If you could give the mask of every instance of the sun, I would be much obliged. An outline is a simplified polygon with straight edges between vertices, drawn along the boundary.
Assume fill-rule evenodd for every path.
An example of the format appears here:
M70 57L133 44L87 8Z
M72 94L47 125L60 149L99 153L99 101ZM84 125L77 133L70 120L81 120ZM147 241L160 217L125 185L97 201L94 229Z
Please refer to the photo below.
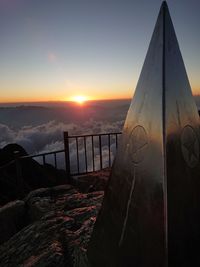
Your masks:
M84 102L88 100L87 97L80 95L72 97L72 101L73 101L79 104L84 104Z

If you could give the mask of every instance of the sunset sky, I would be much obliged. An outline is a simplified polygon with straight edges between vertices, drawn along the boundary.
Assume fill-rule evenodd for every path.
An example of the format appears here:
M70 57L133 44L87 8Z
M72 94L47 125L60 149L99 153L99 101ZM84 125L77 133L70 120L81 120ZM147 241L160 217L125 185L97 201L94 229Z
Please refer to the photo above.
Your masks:
M132 97L148 47L160 6L162 1L157 0L29 0L0 0L0 102L69 100L78 95L91 99L104 99L127 98ZM200 0L169 0L168 3L191 85L194 94L200 94L200 12Z

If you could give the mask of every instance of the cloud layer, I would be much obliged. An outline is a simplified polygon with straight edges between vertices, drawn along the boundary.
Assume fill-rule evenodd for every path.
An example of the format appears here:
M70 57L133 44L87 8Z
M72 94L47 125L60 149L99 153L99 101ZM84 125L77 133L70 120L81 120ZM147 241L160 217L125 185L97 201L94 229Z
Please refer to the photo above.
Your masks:
M24 126L16 130L12 129L6 125L0 123L0 148L10 143L16 143L22 146L30 154L35 154L60 150L64 149L63 136L63 132L68 131L70 135L77 135L94 134L105 133L120 132L122 129L123 121L110 122L102 121L94 121L91 119L81 125L73 123L68 124L61 122L52 121L36 126ZM77 161L77 148L75 139L70 139L70 154L71 168L72 172L76 172L78 170ZM83 139L79 137L78 144L79 171L84 173L86 166L84 144ZM103 166L104 167L108 166L109 161L108 142L108 137L102 137L102 144ZM99 149L99 138L94 136L94 166L96 171L100 168ZM92 140L88 137L86 140L88 170L93 170L92 149ZM57 154L57 163L59 168L65 168L64 153ZM110 155L112 161L116 147L116 142L114 136L111 136ZM52 155L46 157L46 162L54 164L54 157ZM38 162L42 162L42 158L38 158Z

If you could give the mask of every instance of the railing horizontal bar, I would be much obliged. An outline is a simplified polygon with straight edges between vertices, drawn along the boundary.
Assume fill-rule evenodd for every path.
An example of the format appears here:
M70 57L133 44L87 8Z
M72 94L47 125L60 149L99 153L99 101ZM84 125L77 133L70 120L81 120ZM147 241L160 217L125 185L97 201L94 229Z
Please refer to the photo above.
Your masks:
M54 151L50 152L43 153L30 155L19 157L22 159L29 158L40 157L44 155L49 155L53 154L57 153L55 154L65 152L64 148L63 150Z
M81 135L76 135L68 136L68 138L78 138L82 137L82 138L86 137L97 136L102 136L111 135L122 134L122 132L112 132L114 133L109 133L95 134Z

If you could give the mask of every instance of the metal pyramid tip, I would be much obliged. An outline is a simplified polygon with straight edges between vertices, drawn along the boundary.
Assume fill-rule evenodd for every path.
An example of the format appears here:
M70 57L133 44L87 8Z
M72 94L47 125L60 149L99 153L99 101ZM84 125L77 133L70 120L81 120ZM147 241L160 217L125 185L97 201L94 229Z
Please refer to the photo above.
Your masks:
M165 1L163 1L161 7L162 8L168 8L167 2Z

